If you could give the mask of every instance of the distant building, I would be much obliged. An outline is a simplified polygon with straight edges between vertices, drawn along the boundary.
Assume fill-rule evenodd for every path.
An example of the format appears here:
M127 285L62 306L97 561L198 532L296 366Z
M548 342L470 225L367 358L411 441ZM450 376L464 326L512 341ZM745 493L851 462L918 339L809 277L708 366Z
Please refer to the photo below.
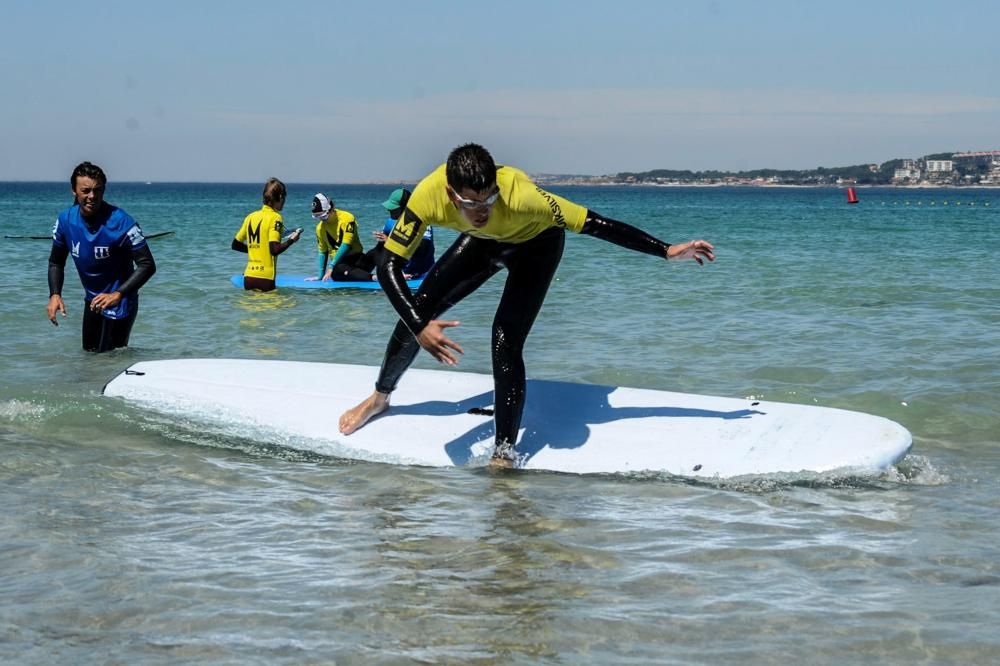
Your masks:
M926 160L925 164L925 168L928 174L937 173L951 173L954 169L954 162L951 160Z
M1000 150L980 151L955 153L951 156L955 163L956 169L966 174L965 179L969 180L967 175L972 175L974 181L978 176L978 183L985 185L993 185L1000 184Z
M892 182L897 184L916 183L921 179L921 170L919 167L918 160L910 159L903 159L900 166L895 169L893 175Z
M997 154L991 157L990 168L987 174L980 179L980 183L984 185L1000 185L1000 151L995 151Z
M952 155L953 160L981 160L992 161L1000 158L1000 150L996 150L994 151L980 151L956 153Z

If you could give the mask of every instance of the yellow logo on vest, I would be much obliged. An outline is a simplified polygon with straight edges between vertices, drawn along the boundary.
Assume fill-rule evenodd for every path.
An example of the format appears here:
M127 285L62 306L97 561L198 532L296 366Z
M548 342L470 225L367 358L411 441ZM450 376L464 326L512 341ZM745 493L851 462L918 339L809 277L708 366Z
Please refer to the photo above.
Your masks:
M399 220L394 226L389 238L407 248L414 240L417 236L416 234L419 225L417 220L408 220L405 215L404 218Z

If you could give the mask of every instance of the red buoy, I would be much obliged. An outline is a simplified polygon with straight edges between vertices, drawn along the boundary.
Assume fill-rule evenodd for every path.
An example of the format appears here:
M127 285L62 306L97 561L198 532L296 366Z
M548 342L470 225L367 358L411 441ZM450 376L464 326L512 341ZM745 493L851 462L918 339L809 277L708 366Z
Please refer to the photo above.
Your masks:
M854 188L850 186L847 190L847 203L851 204L855 204L859 201Z

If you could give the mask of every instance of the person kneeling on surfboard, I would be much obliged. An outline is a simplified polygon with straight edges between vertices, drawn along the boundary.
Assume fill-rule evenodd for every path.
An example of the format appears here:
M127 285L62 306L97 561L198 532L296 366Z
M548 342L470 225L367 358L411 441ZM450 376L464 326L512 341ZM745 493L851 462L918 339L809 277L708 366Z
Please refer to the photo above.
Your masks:
M333 201L321 192L314 196L312 204L312 217L318 221L316 232L318 252L317 257L317 277L306 278L307 281L342 281L363 282L372 280L372 271L376 265L364 254L355 216L350 212L336 208Z
M262 193L263 208L246 216L231 244L231 249L248 254L247 265L245 269L243 282L245 290L273 291L275 287L277 257L298 240L302 232L301 228L296 229L287 238L281 239L284 228L281 213L286 200L287 191L283 182L276 178L271 178L265 183Z
M388 408L390 395L421 347L445 365L456 365L463 348L445 335L445 329L458 326L460 322L438 319L444 312L480 287L503 267L509 272L494 320L492 342L494 388L495 448L492 464L512 467L516 459L514 449L525 400L526 374L521 353L562 255L566 229L593 236L630 249L668 259L714 260L714 246L703 239L671 245L625 223L614 220L537 187L524 172L509 166L497 167L487 149L472 143L453 149L446 162L419 182L385 244L386 251L377 271L378 280L400 318L389 341L373 394L340 417L339 430L348 435ZM409 291L401 269L416 250L427 225L444 226L462 233L432 268L415 294Z

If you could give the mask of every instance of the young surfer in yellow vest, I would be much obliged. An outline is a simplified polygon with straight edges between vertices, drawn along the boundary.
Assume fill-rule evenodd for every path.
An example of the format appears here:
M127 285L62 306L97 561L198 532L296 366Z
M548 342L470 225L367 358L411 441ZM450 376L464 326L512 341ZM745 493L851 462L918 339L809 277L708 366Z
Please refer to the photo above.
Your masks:
M301 227L292 232L287 239L282 240L283 222L281 214L287 195L286 187L279 179L271 178L265 183L262 194L263 204L262 208L247 215L231 244L233 250L248 254L248 260L244 275L244 288L249 290L272 291L275 287L277 257L298 240L302 231Z
M371 281L374 264L365 254L359 235L355 216L346 210L338 209L332 200L323 193L316 193L312 203L312 217L318 221L316 228L317 248L317 277L306 278L307 281Z

